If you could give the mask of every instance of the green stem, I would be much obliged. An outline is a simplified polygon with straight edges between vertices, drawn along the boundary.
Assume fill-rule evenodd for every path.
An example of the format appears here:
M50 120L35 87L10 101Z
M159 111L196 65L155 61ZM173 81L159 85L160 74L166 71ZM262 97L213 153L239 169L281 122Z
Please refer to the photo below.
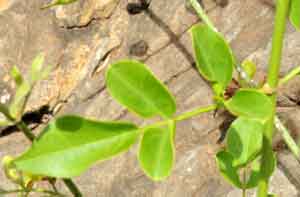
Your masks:
M273 89L276 89L278 84L279 78L279 72L281 63L283 43L284 35L286 27L286 23L290 4L290 0L277 0L276 12L275 21L274 31L272 41L272 48L271 55L269 63L269 69L267 81L268 85ZM272 111L272 115L270 119L267 124L267 128L264 134L263 147L262 154L261 173L263 176L259 182L258 189L258 197L267 197L268 193L269 173L269 165L268 165L271 152L272 145L272 141L274 126L274 119L276 111L276 101L277 97L276 92L270 97L273 105Z
M200 107L191 111L186 112L178 116L173 119L175 121L180 121L185 120L200 114L212 111L216 109L217 107L217 105L209 105L211 106L204 107Z
M21 121L16 124L16 125L23 133L32 143L35 138L35 136L23 121Z
M291 136L288 130L282 123L276 115L275 120L275 122L274 123L277 129L281 134L285 142L292 153L293 153L297 160L299 160L300 158L299 159L300 154L300 150L298 146L294 140Z
M294 78L296 76L300 74L300 66L298 66L295 68L286 75L281 79L280 78L278 86L281 86L285 84L290 80Z
M198 1L196 0L190 0L190 2L193 7L197 13L198 15L206 25L210 26L209 27L217 32L217 30L213 24L210 20L209 17L208 17Z
M182 121L193 117L203 113L209 112L214 110L217 109L217 105L213 104L215 105L212 105L204 107L200 107L190 111L185 112L178 116L173 118L172 120L178 122L178 121ZM149 128L158 127L163 126L169 124L169 121L171 120L166 120L162 121L156 122L155 123L148 125L145 126L140 128L141 131L147 130Z

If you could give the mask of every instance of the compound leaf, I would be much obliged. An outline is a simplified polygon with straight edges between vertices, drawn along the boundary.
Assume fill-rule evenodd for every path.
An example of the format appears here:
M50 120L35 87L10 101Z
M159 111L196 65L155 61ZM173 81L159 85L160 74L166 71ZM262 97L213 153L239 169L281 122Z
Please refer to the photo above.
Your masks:
M158 80L154 76L146 67L145 65L137 61L133 61L125 60L126 61L121 61L111 65L107 71L106 76L106 83L108 90L112 96L114 98L120 103L139 115L145 118L151 117L155 115L161 115L162 117L169 118L175 113L176 109L176 105L174 100L172 96L164 85Z
M29 150L15 160L15 163L18 169L35 175L40 175L52 177L62 177L66 178L80 175L84 171L97 161L107 159L129 149L129 147L135 143L139 135L137 127L131 123L109 122L102 122L85 119L77 116L64 116L57 119L48 125L40 137L35 141Z

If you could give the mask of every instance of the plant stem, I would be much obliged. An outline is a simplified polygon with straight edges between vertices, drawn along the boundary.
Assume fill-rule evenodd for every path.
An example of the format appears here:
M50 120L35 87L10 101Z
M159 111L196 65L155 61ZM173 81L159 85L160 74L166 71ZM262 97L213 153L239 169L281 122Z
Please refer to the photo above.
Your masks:
M272 48L271 55L269 63L269 68L267 82L271 88L276 89L278 84L279 78L279 73L281 62L283 43L284 35L286 27L286 22L289 10L290 0L277 0L276 12L275 21L274 31L272 41ZM267 197L268 193L269 173L269 164L268 166L270 156L272 149L272 141L274 126L274 119L276 111L276 101L277 97L276 92L270 97L273 105L272 114L270 120L268 121L266 130L264 134L261 167L261 173L263 176L259 182L258 189L258 197Z
M198 2L197 0L190 0L190 2L193 7L197 13L200 18L201 18L204 23L212 29L217 32L217 30L214 26L213 24L208 17L202 7Z
M288 82L288 81L292 79L296 76L300 74L300 66L298 66L295 68L286 75L281 79L280 78L278 86L281 86Z
M71 179L63 179L64 184L66 185L73 195L75 197L82 197L82 194L81 193L75 184Z
M16 124L16 125L23 133L32 143L35 138L35 136L23 121L21 121Z
M211 106L204 107L200 107L190 111L184 113L178 116L173 119L175 121L180 121L188 119L195 116L203 113L212 111L216 109L217 107L217 105L209 105Z
M185 112L178 116L173 118L172 120L178 122L178 121L182 121L198 115L204 113L212 111L216 109L217 109L217 105L213 104L215 105L212 105L204 107L200 107L190 111ZM139 129L142 131L147 130L149 128L158 127L163 126L168 124L170 120L165 120L163 121L155 122L155 123L148 125Z
M293 153L296 158L296 159L300 161L300 157L299 159L300 154L300 150L298 146L294 140L291 136L289 132L285 126L282 123L276 115L275 120L275 125L278 131L282 133L281 134L285 142L289 148L292 153Z

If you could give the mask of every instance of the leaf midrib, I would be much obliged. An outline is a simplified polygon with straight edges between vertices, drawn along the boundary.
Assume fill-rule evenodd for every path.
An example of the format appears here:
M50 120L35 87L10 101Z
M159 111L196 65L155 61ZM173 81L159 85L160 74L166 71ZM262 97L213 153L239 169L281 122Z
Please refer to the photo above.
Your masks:
M136 94L142 98L145 102L153 107L158 113L159 114L163 116L163 117L167 116L164 112L160 110L160 108L156 105L155 101L154 103L149 99L134 88L135 87L130 84L132 83L130 83L124 78L122 74L118 74L120 73L112 70L112 75L116 75L114 76L119 80L129 89Z
M70 146L66 149L59 149L54 151L48 152L45 154L37 154L36 156L32 156L28 158L30 159L21 159L24 161L33 160L39 157L45 157L45 155L49 157L49 155L56 154L60 152L71 152L73 150L80 149L78 148L84 147L89 145L93 146L92 145L99 143L101 143L105 140L95 140L89 143L85 143L78 145L74 145ZM122 137L126 135L131 135L138 132L138 130L134 130L131 132L125 132L119 135L114 135L113 137L105 138L102 139L106 139L108 141L112 141L116 139L114 138Z

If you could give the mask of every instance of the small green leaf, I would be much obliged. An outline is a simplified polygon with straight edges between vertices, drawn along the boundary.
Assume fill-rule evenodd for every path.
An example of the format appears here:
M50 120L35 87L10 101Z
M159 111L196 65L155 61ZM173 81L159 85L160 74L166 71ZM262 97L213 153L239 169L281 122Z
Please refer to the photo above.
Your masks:
M24 80L22 75L20 71L17 66L13 66L10 72L11 75L15 82L17 87L21 86L21 84L22 84Z
M42 69L42 68L44 61L44 56L41 52L41 54L37 55L33 61L31 67L30 73L30 77L31 83L35 83L36 81L40 80Z
M110 66L106 74L106 82L108 90L112 96L119 102L130 110L145 118L151 117L155 115L161 115L162 117L169 118L175 113L176 109L176 105L174 99L163 84L153 76L153 74L147 69L145 65L139 62L135 61L129 61L125 60L116 63Z
M31 89L31 85L26 81L23 81L18 87L14 96L14 98L9 108L9 109L11 116L17 119L19 119L23 112L24 106L26 102L26 98L30 93Z
M235 95L230 99L225 102L225 107L233 114L237 116L243 116L255 119L259 119L264 121L269 119L272 113L272 103L269 97L262 93L256 90L252 89L242 89L238 91L237 91Z
M293 0L291 1L290 16L290 20L293 26L298 30L300 30L300 0Z
M52 2L42 7L42 9L44 9L59 5L64 5L72 3L78 1L76 0L53 0Z
M233 166L233 160L234 160L233 156L229 153L225 151L221 151L217 153L216 158L217 164L220 171L223 177L230 183L235 186L239 188L242 188L242 184L238 173L238 168Z
M251 80L254 76L256 72L256 66L253 62L249 60L244 60L246 61L243 61L241 66L246 73Z
M227 150L234 158L233 166L243 166L247 164L255 158L257 154L261 151L262 145L264 126L262 123L256 120L240 117L234 121L231 125L228 131L227 136Z
M211 29L206 25L202 24L194 25L191 30L193 45L196 57L196 64L199 71L203 76L203 77L212 82L218 83L222 85L224 90L232 79L233 70L234 64L234 60L231 49L224 39L220 34L215 31Z
M168 126L169 127L158 127L150 128L146 130L141 142L139 156L139 162L142 169L143 169L147 176L156 181L162 180L163 179L170 175L173 166L175 154L174 151L174 140L175 124L172 120Z
M62 177L66 178L80 175L84 171L97 161L107 159L129 149L136 141L139 135L138 128L134 125L129 123L105 122L94 121L75 116L64 116L57 119L48 125L40 137L35 141L30 149L14 161L18 169L35 175L42 175L52 177Z

